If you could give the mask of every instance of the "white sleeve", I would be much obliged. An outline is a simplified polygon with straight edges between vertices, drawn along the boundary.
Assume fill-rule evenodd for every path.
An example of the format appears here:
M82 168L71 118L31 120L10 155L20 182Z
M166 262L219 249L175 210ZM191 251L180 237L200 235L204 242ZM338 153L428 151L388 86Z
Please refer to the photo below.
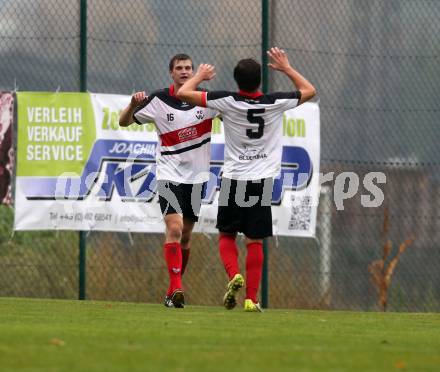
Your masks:
M301 98L301 92L299 91L294 91L290 92L283 92L271 93L266 96L271 100L279 107L284 110L288 110L297 107Z
M142 105L137 108L133 115L133 119L134 118L136 123L141 124L154 121L156 116L157 108L157 98L153 97L149 97L145 104Z
M230 98L232 94L231 92L221 91L213 91L211 92L207 92L205 97L206 101L206 107L212 109L216 110L220 112L227 110L231 106L227 102Z
M286 110L292 109L297 107L299 102L299 99L279 99L281 100L276 100L276 104L284 110L282 111L288 111Z

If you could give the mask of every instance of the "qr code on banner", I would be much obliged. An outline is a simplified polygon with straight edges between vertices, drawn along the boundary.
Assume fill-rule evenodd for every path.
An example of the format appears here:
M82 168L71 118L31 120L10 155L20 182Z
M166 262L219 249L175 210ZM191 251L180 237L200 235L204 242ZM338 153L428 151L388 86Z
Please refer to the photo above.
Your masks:
M291 212L288 229L291 230L310 230L311 215L312 211L311 200L311 196L298 196L292 195L291 198L292 203Z

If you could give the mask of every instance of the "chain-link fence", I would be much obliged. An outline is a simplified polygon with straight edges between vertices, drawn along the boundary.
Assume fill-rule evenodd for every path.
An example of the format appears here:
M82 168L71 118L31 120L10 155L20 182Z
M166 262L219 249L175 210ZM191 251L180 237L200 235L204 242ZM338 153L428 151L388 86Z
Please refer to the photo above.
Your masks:
M334 172L333 180L324 184L318 214L317 239L275 237L269 241L269 303L271 307L321 308L375 310L378 296L368 267L383 255L383 224L389 209L389 234L394 246L387 264L404 240L414 234L415 240L401 256L392 278L388 309L402 311L440 311L440 252L437 246L440 236L440 179L438 175L440 150L437 141L440 92L440 21L440 2L424 0L340 0L331 2L320 0L269 0L269 44L287 49L292 64L318 88L321 111L321 170L325 173ZM191 55L196 64L205 62L216 64L217 78L208 85L210 89L235 89L231 71L238 59L248 57L262 59L262 0L233 1L229 0L127 0L89 0L87 10L87 89L94 92L129 94L137 90L151 91L169 85L168 62L172 55L181 52ZM52 0L0 0L0 90L76 91L80 89L80 1ZM76 298L78 291L78 232L22 232L11 235L12 211L0 208L0 296L22 296ZM162 253L162 235L124 234L92 232L87 236L87 298L160 302L167 286L167 275ZM227 278L218 257L216 236L195 234L189 267L184 279L189 304L220 304ZM381 187L386 197L379 208L362 208L363 179L371 171L385 173L387 181ZM345 172L353 172L360 180L361 192L344 203L344 210L337 210L334 200L334 179ZM289 81L279 74L269 73L269 90L290 90Z

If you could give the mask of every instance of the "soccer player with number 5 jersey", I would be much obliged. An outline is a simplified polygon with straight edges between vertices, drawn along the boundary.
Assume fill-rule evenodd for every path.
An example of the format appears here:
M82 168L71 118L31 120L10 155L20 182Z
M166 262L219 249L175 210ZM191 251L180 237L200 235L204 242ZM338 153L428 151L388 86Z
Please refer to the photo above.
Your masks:
M264 94L259 91L261 80L261 65L253 59L240 60L234 70L234 78L239 88L238 92L219 91L205 92L197 91L197 87L202 81L214 79L216 73L214 66L206 64L200 65L196 74L178 90L177 97L186 102L219 111L222 117L225 131L225 143L224 166L220 191L217 224L219 231L219 252L230 281L222 302L227 309L232 309L237 305L236 297L238 290L244 286L244 279L238 266L238 252L236 244L236 234L241 231L245 236L247 249L246 264L246 290L244 311L261 311L257 296L262 274L263 255L262 240L272 235L271 199L273 180L280 172L282 149L281 127L283 111L292 109L314 97L316 93L314 86L292 67L285 52L275 46L267 52L270 59L269 67L285 74L294 85L293 91Z

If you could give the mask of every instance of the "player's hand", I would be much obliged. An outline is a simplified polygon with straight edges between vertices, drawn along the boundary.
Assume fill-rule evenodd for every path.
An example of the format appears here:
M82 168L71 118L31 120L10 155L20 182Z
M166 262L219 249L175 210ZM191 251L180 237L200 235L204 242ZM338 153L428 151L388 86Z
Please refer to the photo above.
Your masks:
M140 92L136 92L136 93L132 95L130 104L132 107L136 107L140 105L143 101L147 99L148 97L144 91Z
M213 79L216 75L215 68L213 65L206 64L202 64L198 66L197 75L204 80L209 80Z
M288 68L290 67L290 63L289 63L287 55L284 50L278 48L278 47L274 47L267 51L268 56L270 57L271 61L272 62L267 65L273 69L280 71L284 71Z

